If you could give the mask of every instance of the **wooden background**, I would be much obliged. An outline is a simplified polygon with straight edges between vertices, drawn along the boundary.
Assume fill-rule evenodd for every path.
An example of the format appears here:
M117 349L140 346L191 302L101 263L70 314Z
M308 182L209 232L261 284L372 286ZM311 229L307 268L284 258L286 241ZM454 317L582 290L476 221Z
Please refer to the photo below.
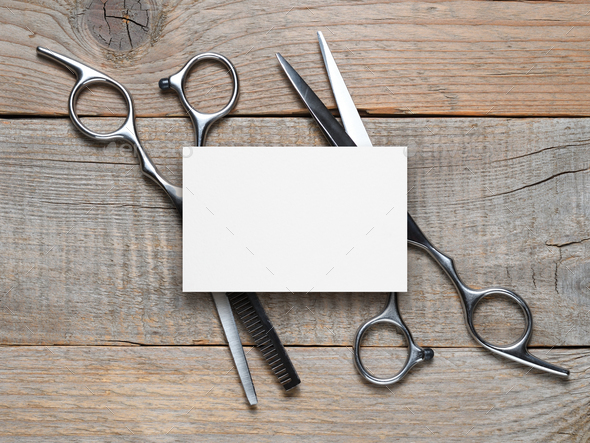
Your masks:
M313 2L116 0L1 1L0 16L0 441L63 441L65 436L81 441L377 441L590 441L590 200L590 118L590 3L568 0L562 2L398 1ZM243 329L242 333L260 402L257 408L248 408L209 295L181 292L181 233L179 217L162 191L140 175L136 161L126 145L92 143L73 128L67 116L67 98L74 79L66 69L36 55L35 46L44 46L90 64L120 80L134 96L141 139L159 167L178 182L181 175L181 146L193 143L192 128L175 95L160 92L156 81L177 71L194 54L209 50L223 53L235 63L242 83L237 110L211 130L207 145L322 145L326 143L282 74L273 54L281 51L331 108L335 108L314 33L323 30L375 145L408 145L408 208L433 243L455 258L459 272L471 286L500 285L514 289L528 301L535 319L532 353L572 371L567 381L497 358L477 347L464 326L459 300L448 280L425 254L409 248L409 293L400 295L400 309L418 344L435 348L435 360L414 369L404 381L387 389L364 383L353 367L350 348L357 325L380 311L386 294L263 294L259 295L302 377L302 385L291 393L284 393ZM126 109L115 93L95 86L81 98L79 109L89 126L103 131L116 126ZM477 325L484 335L504 343L519 335L522 317L516 308L494 299L478 310ZM230 80L214 65L200 67L189 80L190 98L206 111L220 107L229 96ZM364 341L368 362L377 373L393 372L404 358L403 342L394 332L378 328Z

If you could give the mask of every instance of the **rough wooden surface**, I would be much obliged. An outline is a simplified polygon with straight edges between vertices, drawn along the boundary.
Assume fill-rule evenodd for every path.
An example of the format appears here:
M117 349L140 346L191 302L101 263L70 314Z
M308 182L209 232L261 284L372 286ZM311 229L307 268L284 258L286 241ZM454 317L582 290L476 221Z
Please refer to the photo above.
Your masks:
M0 284L0 441L44 441L339 441L590 441L588 373L590 361L589 167L590 119L527 117L590 116L588 85L590 4L583 2L379 1L295 4L287 1L97 0L4 0L0 5L0 116ZM74 81L68 70L36 55L35 46L45 46L90 64L120 80L133 94L139 117L138 126L146 148L163 171L178 182L181 176L181 146L193 143L192 129L175 95L160 92L157 81L177 71L194 54L210 50L226 54L240 71L241 97L233 116L211 129L208 145L325 145L312 121L290 115L308 115L278 67L274 54L280 51L302 74L327 105L335 108L315 36L316 30L324 31L358 107L368 116L365 121L375 145L409 145L408 202L411 213L435 245L453 257L465 282L475 287L499 285L514 289L528 301L535 319L532 353L573 371L567 382L496 357L475 346L464 325L459 300L445 276L423 252L409 248L409 293L400 295L400 309L418 344L435 348L435 360L414 369L406 380L388 389L364 383L353 368L350 346L358 324L380 311L386 294L263 294L259 295L304 381L292 394L285 394L242 330L260 402L256 409L247 408L209 295L181 293L181 230L178 216L160 189L142 176L127 145L104 146L81 137L65 117L67 98ZM229 79L218 65L204 64L188 80L189 99L203 110L216 110L229 98ZM116 127L125 106L110 89L94 85L81 94L79 110L91 127L104 131ZM494 300L482 306L475 322L486 337L505 344L519 334L522 314L505 302ZM364 342L369 369L383 375L394 372L405 358L399 335L379 327Z
M86 441L128 440L133 441L269 441L339 442L399 440L406 441L461 441L494 442L517 441L586 442L590 439L589 402L588 398L590 357L589 350L554 349L549 353L556 362L572 368L572 377L565 381L506 362L499 363L485 351L471 349L436 349L437 357L429 364L416 368L406 381L390 388L374 386L362 381L354 368L347 348L289 348L290 356L301 372L303 383L288 395L272 380L273 376L260 355L251 355L250 365L261 402L255 409L247 406L235 371L231 371L228 349L215 347L140 347L130 348L98 347L0 347L0 439L11 442L18 437L27 437L26 441L63 441L65 436L82 438ZM391 356L398 357L399 349L376 348L372 354L373 368L378 371L387 370Z
M156 84L160 78L176 72L194 54L211 50L227 55L238 68L243 86L236 113L245 115L305 113L304 107L291 90L273 55L278 51L289 59L329 105L333 104L314 32L324 31L358 107L369 114L446 115L589 115L588 69L590 58L586 47L590 34L588 3L569 0L564 2L382 1L329 2L298 4L285 0L270 3L262 0L237 1L213 0L138 1L141 12L127 7L127 17L114 18L110 8L119 1L105 0L108 30L101 29L90 1L28 1L4 0L0 9L0 112L5 114L64 115L66 99L74 80L67 70L35 55L35 46L45 46L88 63L116 77L131 90L141 116L184 115L177 99L171 96L163 97ZM212 76L193 83L194 97L201 97L203 106L220 106L230 95L222 76ZM112 114L99 105L105 96L96 92L80 112ZM110 105L112 112L122 113L123 107Z
M0 174L4 179L0 209L4 219L0 231L2 248L0 281L3 289L0 336L4 344L100 344L132 342L146 344L217 344L225 343L209 295L181 293L181 232L179 218L159 188L141 176L132 153L123 146L104 146L81 137L67 120L16 120L0 122ZM409 145L409 210L433 242L454 258L464 280L475 287L498 285L514 289L527 300L535 317L534 346L588 346L590 298L586 239L590 237L587 148L590 119L365 119L375 144ZM261 298L282 337L290 345L349 345L359 324L382 308L384 294L261 294ZM419 343L433 346L475 346L464 325L460 303L449 281L427 255L410 247L409 268L409 294L400 296L400 308ZM209 144L256 145L263 138L268 145L325 145L313 122L304 118L261 119L229 118L211 130ZM171 177L181 178L181 146L192 141L192 129L187 119L140 119L138 128L156 163ZM520 313L515 308L505 312L501 303L489 304L480 323L483 330L505 342L520 326ZM108 122L95 118L87 123L101 130ZM368 344L385 342L379 330Z

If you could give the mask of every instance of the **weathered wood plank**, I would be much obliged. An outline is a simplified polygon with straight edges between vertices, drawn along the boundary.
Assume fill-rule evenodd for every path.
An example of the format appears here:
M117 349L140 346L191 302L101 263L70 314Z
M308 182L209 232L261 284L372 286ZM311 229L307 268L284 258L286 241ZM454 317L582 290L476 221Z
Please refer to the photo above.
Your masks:
M393 438L405 441L480 441L493 442L516 441L551 441L584 442L590 438L590 424L588 410L590 354L588 350L552 349L550 354L557 363L573 368L571 378L566 381L503 361L499 364L485 351L470 349L436 349L433 362L414 369L403 382L389 388L377 387L361 381L352 364L350 352L345 348L290 348L289 352L302 377L302 384L289 395L280 389L261 357L251 352L249 359L260 402L254 410L247 406L235 371L229 371L231 363L227 348L199 347L0 347L0 437L5 441L14 441L8 437L26 437L32 441L63 441L64 437L146 440L171 441L189 437L201 441L249 441L255 433L257 441L380 441ZM399 349L373 348L372 354L375 371L386 371L392 356L398 359Z
M181 229L178 216L160 189L140 175L132 154L121 146L104 147L81 136L66 119L0 121L0 172L4 184L0 190L0 270L0 325L0 342L6 344L102 344L132 342L151 344L221 344L224 340L209 295L181 293ZM375 144L409 145L409 209L435 244L454 258L459 271L468 284L481 287L494 284L513 288L527 300L535 317L534 346L588 346L590 299L586 240L590 237L588 156L590 119L365 119ZM385 299L385 294L261 294L261 299L284 341L289 344L349 345L360 322L377 313ZM408 295L400 296L400 308L418 343L431 346L475 346L464 326L459 300L447 279L426 255L410 247ZM261 119L231 118L212 128L209 145L325 145L314 123L304 118ZM181 146L192 141L192 129L187 119L139 119L138 126L146 147L168 176L181 178ZM520 326L520 314L496 304L485 307L481 329L506 342ZM402 343L380 329L366 343L386 345ZM110 122L101 117L88 122L101 130Z
M324 30L358 107L368 114L493 115L590 115L587 42L590 37L587 3L570 0L564 2L388 1L324 2L320 5L296 5L286 0L270 3L260 0L234 1L205 0L197 3L190 0L136 2L140 6L119 11L122 17L116 18L121 2L108 0L103 18L101 2L5 0L0 11L0 114L63 115L73 81L70 72L35 55L35 47L41 45L74 57L116 77L132 91L140 116L184 115L174 94L163 96L156 85L159 79L175 72L194 54L211 50L228 55L238 68L242 85L240 102L235 112L242 115L279 114L284 115L306 112L283 76L273 54L280 52L288 58L330 106L334 106L314 32ZM229 95L229 87L222 75L196 76L189 88L207 109L222 105ZM109 115L123 112L121 105L100 106L106 95L97 91L80 108L81 113ZM203 74L215 72L210 67Z

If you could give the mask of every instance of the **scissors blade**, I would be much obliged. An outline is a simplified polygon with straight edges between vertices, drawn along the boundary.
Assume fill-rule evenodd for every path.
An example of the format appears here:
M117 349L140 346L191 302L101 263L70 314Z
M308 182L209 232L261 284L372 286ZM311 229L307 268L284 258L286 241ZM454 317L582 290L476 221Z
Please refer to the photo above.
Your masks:
M242 345L234 318L229 300L225 293L212 293L213 299L226 337L228 341L229 347L241 381L244 390L249 403L252 405L257 405L257 398L250 371Z
M280 64L296 91L299 95L320 127L320 128L330 143L334 146L357 146L354 142L314 92L285 59L278 53L276 55Z
M321 31L317 32L320 47L326 69L337 105L345 130L358 147L371 147L372 143L350 94L324 37Z

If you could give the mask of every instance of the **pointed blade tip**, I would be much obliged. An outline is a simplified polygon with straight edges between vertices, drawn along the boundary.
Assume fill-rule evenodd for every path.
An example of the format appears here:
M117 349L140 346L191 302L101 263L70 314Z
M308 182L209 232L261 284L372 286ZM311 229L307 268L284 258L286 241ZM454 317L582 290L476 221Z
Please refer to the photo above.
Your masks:
M276 54L275 54L279 62L279 63L285 72L288 74L287 69L287 67L290 67L290 65L286 60L281 54L277 52Z

